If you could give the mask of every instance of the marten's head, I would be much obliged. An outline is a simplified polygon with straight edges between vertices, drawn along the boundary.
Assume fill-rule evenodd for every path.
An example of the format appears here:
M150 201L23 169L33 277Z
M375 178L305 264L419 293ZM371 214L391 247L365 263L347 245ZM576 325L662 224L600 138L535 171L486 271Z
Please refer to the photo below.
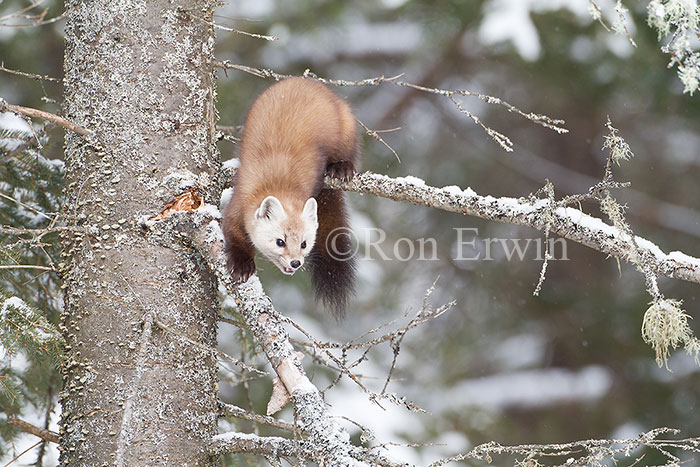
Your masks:
M268 259L276 265L283 273L291 275L304 264L304 258L312 249L314 245L318 226L317 211L317 201L313 198L309 198L301 211L295 211L292 206L288 206L286 211L279 199L273 196L268 196L262 202L254 214L249 233L251 239L256 248Z

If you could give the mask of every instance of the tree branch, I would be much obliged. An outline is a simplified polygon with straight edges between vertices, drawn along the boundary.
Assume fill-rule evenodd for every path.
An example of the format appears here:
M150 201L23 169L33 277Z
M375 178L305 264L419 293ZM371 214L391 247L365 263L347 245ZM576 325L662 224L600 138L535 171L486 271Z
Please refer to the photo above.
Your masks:
M38 437L44 440L49 442L58 443L60 438L58 434L52 431L38 427L30 423L15 417L8 417L8 423L14 426L20 430Z
M84 137L89 137L93 134L79 125L64 118L47 112L31 108L24 107L7 103L7 102L0 98L0 112L5 111L5 109L30 117L39 118L53 122Z
M165 220L174 223L174 228L182 237L187 238L201 255L226 291L235 301L242 316L291 396L295 407L295 414L299 429L307 433L309 441L314 448L316 459L323 459L324 465L335 466L368 465L362 460L368 456L364 449L351 445L348 434L332 417L318 390L309 380L284 328L284 320L274 308L256 276L243 284L237 285L233 283L225 265L223 250L223 237L219 224L210 217L211 209L189 210L189 217L176 212ZM146 227L156 225L154 221L147 221ZM229 436L239 440L239 434Z
M296 433L301 433L300 429L294 425L271 417L250 412L233 404L228 404L223 402L219 402L219 410L221 416L228 416L253 421L257 423L269 425L278 428Z
M313 444L305 441L297 441L280 437L264 437L251 434L232 432L227 432L213 437L209 445L208 450L211 455L219 455L227 453L239 453L256 454L274 458L283 457L293 457L307 459L319 458L315 450Z
M9 69L4 66L4 62L0 62L0 70L8 73L26 77L31 78L37 80L45 80L53 82L61 82L61 80L47 75L43 75L28 73L20 71Z
M400 80L403 74L391 77L379 76L356 81L327 79L319 76L307 69L302 76L326 84L338 86L377 86L384 83L413 89L417 91L440 95L449 99L456 108L484 130L493 140L507 152L512 152L513 144L509 138L484 124L481 119L464 107L458 97L475 97L489 104L502 106L508 110L544 127L555 131L560 134L569 132L562 126L565 122L560 119L556 119L532 112L525 112L511 104L499 98L466 90L452 90L427 87ZM296 75L281 74L269 69L256 68L243 65L233 64L228 61L214 62L214 66L224 69L236 69L263 78L272 78L279 80L291 77ZM376 139L376 134L367 129L370 136Z
M223 238L218 222L211 220L212 206L205 205L184 215L177 212L162 221L145 223L147 227L168 222L169 226L158 230L161 235L168 232L180 239L186 239L201 255L226 291L235 301L240 313L292 398L298 429L308 435L307 440L314 448L314 459L322 459L325 465L364 465L375 462L377 456L351 444L347 433L330 414L318 390L309 380L284 326L287 321L275 310L256 276L242 285L233 284L224 263ZM325 186L441 209L487 219L527 226L552 232L602 252L628 261L634 255L641 256L645 264L656 273L700 283L700 260L677 252L665 254L656 245L640 237L632 237L627 233L579 210L563 206L566 200L558 202L551 196L544 199L528 198L498 198L478 195L470 189L463 190L457 187L435 188L414 177L396 178L367 172L356 175L349 183L325 177ZM283 455L306 457L304 445L287 440L266 439L233 433L215 437L210 448L212 453L246 451L269 455L274 442L276 456ZM391 461L381 458L381 464L391 465Z
M56 272L55 268L43 266L36 265L18 264L13 265L0 265L0 270L19 269L34 269L46 271Z
M394 178L369 172L365 172L356 175L350 182L344 182L326 177L325 186L391 199L496 221L532 227L538 230L544 230L549 227L550 232L625 261L638 250L644 261L654 273L700 284L700 259L675 251L667 254L649 240L635 235L636 248L630 236L600 219L584 213L577 209L566 207L557 207L553 210L550 200L544 199L535 200L485 196L480 196L469 188L463 191L452 187L438 188L427 185L421 180L414 177Z
M559 459L563 460L556 467L600 465L610 465L609 460L616 466L621 459L631 460L630 453L639 448L645 447L656 452L668 462L662 465L679 466L686 463L670 451L673 450L698 453L700 449L700 438L672 439L660 439L659 435L668 434L677 435L681 430L664 427L660 427L641 434L636 438L630 439L591 439L558 444L548 444L540 445L536 444L509 446L501 445L493 441L479 445L467 453L458 455L432 463L429 467L440 467L447 464L468 459L484 459L491 464L494 456L514 455L522 458L521 462L516 461L515 465L530 466L541 466L540 460L547 460L546 465L553 465ZM637 460L628 465L632 466L637 465L640 459L645 456L642 452Z

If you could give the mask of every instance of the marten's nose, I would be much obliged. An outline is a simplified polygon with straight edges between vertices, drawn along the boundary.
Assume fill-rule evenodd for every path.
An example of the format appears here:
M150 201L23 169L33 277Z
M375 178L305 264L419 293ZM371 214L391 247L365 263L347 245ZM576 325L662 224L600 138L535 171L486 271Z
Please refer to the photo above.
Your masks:
M299 268L301 266L301 262L298 260L294 260L290 262L291 267L295 269Z

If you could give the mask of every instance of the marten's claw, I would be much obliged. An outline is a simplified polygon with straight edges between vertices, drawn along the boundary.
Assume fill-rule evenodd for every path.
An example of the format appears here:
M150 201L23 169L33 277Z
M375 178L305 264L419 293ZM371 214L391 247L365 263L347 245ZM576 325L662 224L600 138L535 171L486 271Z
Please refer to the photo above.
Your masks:
M239 283L244 283L254 274L256 269L254 260L250 259L246 259L242 260L238 258L234 258L230 257L227 262L227 268L234 282Z
M353 163L349 161L341 161L339 162L329 163L326 169L326 173L332 177L340 179L344 181L349 181L353 177L355 172Z

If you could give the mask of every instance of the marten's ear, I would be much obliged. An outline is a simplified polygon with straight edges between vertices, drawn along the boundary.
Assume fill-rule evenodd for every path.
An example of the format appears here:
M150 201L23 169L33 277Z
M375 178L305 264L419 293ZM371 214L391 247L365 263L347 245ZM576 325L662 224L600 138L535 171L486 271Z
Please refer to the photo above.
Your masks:
M309 198L305 204L302 214L302 218L306 221L318 225L317 214L317 201L313 198Z
M286 217L286 214L280 201L275 196L269 196L264 199L255 213L256 220L266 219L276 221L280 221Z

